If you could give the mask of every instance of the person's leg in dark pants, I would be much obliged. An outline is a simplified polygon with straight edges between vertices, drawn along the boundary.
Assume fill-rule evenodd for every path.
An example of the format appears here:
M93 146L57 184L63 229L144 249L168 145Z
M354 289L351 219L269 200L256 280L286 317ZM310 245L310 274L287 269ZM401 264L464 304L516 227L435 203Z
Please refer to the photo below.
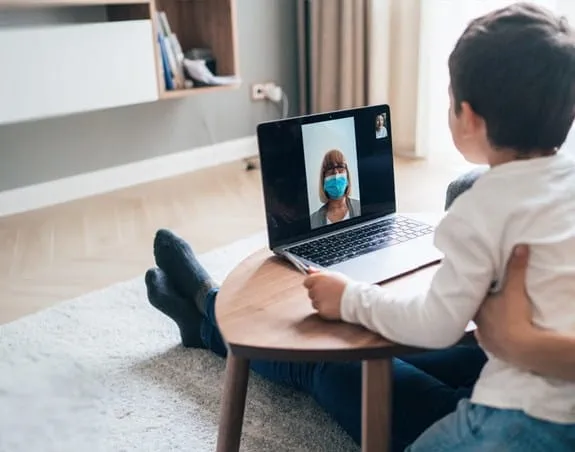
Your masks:
M456 345L447 349L403 356L402 360L413 365L427 374L430 375L454 389L472 387L476 382L487 358L483 350L478 346L476 342L473 343Z
M394 359L392 369L392 451L402 451L424 431L438 420L455 410L458 401L469 396L472 388L462 387L454 389L412 365L400 359ZM312 379L303 389L310 393L322 408L328 412L351 436L359 445L361 437L361 363L356 362L348 363L317 363ZM455 368L456 363L450 362L453 357L447 350L436 353L437 364ZM461 354L456 359L466 359Z

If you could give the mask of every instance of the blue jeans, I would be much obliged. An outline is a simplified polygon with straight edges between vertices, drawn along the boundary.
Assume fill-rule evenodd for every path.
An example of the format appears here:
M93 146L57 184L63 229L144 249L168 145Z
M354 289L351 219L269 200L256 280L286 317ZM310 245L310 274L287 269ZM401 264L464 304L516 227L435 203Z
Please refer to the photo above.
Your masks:
M474 344L456 346L449 349L411 355L393 360L392 441L392 451L401 452L432 424L455 410L459 401L470 396L472 388L477 379L486 359L482 350ZM287 362L253 361L250 368L265 378L306 392L311 395L320 406L333 417L359 445L361 440L361 362ZM221 357L226 357L227 349L216 323L215 308L217 289L213 289L207 296L207 315L201 326L201 334L204 345Z
M517 410L496 409L471 403L467 400L462 400L458 405L457 410L439 421L431 427L406 450L406 452L497 452L501 451L510 452L569 452L575 450L575 424L568 425L556 424L532 418Z

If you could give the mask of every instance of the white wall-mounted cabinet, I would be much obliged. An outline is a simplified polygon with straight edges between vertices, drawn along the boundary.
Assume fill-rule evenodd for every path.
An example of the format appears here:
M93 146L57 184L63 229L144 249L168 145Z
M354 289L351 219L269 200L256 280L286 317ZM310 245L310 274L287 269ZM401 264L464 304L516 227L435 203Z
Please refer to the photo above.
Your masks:
M150 20L127 21L31 27L0 30L0 123L6 123L155 101L159 97L155 61L152 25Z

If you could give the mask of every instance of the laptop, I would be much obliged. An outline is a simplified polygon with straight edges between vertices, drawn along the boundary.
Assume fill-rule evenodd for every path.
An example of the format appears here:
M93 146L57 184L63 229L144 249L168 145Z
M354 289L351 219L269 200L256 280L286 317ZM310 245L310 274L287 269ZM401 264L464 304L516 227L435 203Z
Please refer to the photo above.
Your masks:
M390 109L388 105L375 105L260 123L257 128L258 148L262 178L268 236L268 246L274 254L288 258L295 256L303 265L340 272L354 279L372 284L385 281L439 261L443 255L433 246L433 225L419 221L414 217L397 213Z

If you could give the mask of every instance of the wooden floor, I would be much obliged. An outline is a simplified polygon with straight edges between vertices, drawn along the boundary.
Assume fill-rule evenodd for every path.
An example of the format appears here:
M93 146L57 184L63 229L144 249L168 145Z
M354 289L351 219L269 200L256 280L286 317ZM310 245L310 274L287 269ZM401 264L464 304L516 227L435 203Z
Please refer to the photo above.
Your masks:
M243 162L237 162L107 194L22 214L0 218L0 324L6 323L54 304L141 274L153 264L152 241L157 228L168 228L185 237L199 254L265 229L263 203L259 170L245 171ZM438 163L397 159L396 176L399 210L416 212L442 209L445 189L448 182L462 170L456 166L446 167Z

